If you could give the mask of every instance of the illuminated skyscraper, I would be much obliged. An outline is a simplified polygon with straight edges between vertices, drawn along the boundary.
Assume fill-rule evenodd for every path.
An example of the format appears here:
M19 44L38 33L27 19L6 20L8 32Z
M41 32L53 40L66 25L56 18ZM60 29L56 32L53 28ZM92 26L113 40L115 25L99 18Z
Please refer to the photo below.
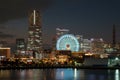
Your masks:
M81 44L81 48L83 52L91 52L92 46L92 41L88 39L83 39Z
M40 53L42 50L42 30L41 21L41 17L39 11L33 10L32 10L29 15L29 22L28 35L28 41L27 50L36 51L38 53Z
M79 42L79 47L80 45L79 50L82 51L83 49L82 45L83 43L83 36L81 35L75 35L75 36Z
M25 50L25 41L22 37L21 39L16 39L16 46L17 50Z
M18 39L16 39L16 47L17 53L21 53L19 54L25 53L25 49L26 45L25 44L25 40L22 38Z
M91 44L92 52L95 53L104 53L104 40L101 38L95 39L97 38L91 38Z

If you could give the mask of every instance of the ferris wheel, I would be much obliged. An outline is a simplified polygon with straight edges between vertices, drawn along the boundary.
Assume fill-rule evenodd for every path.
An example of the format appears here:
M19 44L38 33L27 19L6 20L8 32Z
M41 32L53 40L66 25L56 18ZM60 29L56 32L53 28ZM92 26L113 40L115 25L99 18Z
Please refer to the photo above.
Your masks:
M77 39L74 35L70 34L68 34L61 36L57 41L57 42L56 46L57 50L71 50L73 52L78 52L79 50L79 43Z

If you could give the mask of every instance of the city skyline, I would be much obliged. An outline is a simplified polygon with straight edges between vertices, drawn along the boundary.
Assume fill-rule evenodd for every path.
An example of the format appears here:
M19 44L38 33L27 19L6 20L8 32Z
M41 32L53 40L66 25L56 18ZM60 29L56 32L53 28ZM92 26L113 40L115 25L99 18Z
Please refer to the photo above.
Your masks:
M21 0L13 1L5 0L7 1L1 0L0 3L0 11L1 9L0 18L0 34L1 32L0 39L2 40L6 40L10 42L8 43L15 43L16 38L23 38L27 37L27 32L29 25L30 27L28 20L28 12L32 9L36 9L40 11L41 11L42 19L42 28L43 33L44 43L51 43L52 38L54 37L56 32L56 28L64 28L69 29L71 34L82 35L83 35L84 38L89 38L87 39L94 38L102 38L106 41L108 42L112 42L112 27L114 23L116 27L116 34L117 42L119 42L120 38L119 39L120 32L119 34L120 27L119 29L120 23L119 25L120 19L120 10L119 12L120 4L119 6L120 1L116 0L105 0L107 1L101 0L97 0L99 1L94 0L88 1L90 0L72 0L68 1L62 0L38 0L25 0L27 1ZM49 42L48 40L49 38Z

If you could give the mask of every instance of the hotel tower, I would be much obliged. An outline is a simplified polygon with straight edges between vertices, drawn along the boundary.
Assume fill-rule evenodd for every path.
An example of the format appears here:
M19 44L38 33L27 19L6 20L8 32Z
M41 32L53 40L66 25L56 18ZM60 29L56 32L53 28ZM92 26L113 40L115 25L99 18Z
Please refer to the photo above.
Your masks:
M42 30L41 21L41 17L39 11L33 10L32 10L29 15L29 21L28 34L28 38L27 49L28 51L32 51L37 53L41 53L42 51Z

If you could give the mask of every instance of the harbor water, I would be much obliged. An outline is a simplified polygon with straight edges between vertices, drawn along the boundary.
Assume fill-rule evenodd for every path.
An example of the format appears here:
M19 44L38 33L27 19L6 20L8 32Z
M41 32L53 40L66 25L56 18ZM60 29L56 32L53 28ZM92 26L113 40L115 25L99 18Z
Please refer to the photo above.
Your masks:
M120 80L120 71L117 69L113 70L103 69L79 69L73 68L75 69L71 68L59 68L55 69L29 69L13 70L0 70L0 80Z

